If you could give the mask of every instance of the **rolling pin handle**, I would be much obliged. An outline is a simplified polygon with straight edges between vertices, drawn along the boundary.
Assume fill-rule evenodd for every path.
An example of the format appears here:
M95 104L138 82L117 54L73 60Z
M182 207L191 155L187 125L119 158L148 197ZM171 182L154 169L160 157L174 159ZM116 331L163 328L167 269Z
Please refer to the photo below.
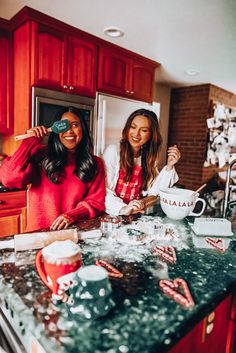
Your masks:
M14 138L16 142L17 141L29 138L33 136L34 136L33 132L29 133L20 135L16 135Z

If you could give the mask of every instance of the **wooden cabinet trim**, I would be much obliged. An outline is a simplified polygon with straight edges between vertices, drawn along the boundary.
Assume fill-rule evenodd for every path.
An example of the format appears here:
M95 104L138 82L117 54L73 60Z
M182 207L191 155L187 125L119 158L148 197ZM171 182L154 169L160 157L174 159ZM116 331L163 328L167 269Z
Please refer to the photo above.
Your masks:
M0 22L0 46L1 44L0 53L0 61L1 65L0 72L0 86L1 84L0 91L1 97L0 102L1 106L0 107L0 133L5 134L9 134L13 132L13 50L13 46L12 33L8 31L1 27L1 20Z
M50 16L33 9L25 5L17 14L10 19L9 23L9 27L14 30L28 20L33 20L43 25L49 26L57 31L63 32L69 35L73 35L78 36L83 39L92 42L96 45L109 48L112 50L118 50L131 57L143 60L150 65L157 67L161 65L161 64L151 59L145 57L137 53L136 53L112 43L110 43L103 39L95 36L89 33L70 25L63 22Z

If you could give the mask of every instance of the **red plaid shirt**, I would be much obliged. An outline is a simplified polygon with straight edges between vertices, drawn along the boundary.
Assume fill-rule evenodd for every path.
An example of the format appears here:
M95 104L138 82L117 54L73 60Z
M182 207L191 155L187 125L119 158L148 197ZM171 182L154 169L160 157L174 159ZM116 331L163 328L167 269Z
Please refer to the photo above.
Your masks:
M141 194L142 182L142 167L140 166L134 166L133 169L130 180L127 182L124 181L125 174L125 170L120 170L118 179L115 190L117 196L119 197L127 204L131 201L135 199L139 199Z

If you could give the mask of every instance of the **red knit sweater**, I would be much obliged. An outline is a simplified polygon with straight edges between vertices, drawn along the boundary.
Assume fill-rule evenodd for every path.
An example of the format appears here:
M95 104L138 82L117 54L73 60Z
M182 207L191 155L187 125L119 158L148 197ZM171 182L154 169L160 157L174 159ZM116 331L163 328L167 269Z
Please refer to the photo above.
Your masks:
M55 184L48 179L44 171L35 162L29 161L32 156L37 159L37 155L42 154L46 147L39 144L41 139L33 137L23 141L18 149L13 156L5 159L0 171L0 180L4 186L22 188L31 183L28 193L27 207L28 205L27 232L44 228L49 228L53 221L61 214L65 214L74 222L81 219L94 217L105 209L105 175L103 161L99 158L95 156L98 168L98 172L90 182L84 183L73 173L75 165L74 157L71 153L68 159L67 165L65 166L62 180L59 184Z

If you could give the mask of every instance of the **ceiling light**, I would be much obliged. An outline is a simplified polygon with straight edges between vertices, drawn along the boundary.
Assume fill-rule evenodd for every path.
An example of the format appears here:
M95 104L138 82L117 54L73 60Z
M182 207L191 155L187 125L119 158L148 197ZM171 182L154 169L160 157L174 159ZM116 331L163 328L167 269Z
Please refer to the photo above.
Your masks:
M116 38L124 36L124 32L120 29L116 27L108 27L103 30L104 34L110 37Z
M186 74L190 76L195 76L199 74L201 72L199 71L194 69L190 69L184 72L186 73Z

